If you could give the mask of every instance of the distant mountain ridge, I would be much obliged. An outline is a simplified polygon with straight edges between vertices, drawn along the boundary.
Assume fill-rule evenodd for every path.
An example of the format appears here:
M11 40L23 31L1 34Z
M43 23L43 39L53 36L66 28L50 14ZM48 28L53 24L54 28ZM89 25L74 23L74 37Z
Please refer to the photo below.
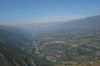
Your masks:
M25 29L19 27L13 26L8 26L0 25L0 29L11 31L16 33L21 34L26 37L30 37L31 35L31 33L30 33Z
M98 16L94 16L88 17L84 19L72 20L67 22L60 25L58 26L61 26L61 29L83 29L81 28L94 29L94 28L97 29L95 28L100 29L100 15L96 15Z
M95 15L97 16L93 16L82 19L77 19L64 22L60 22L56 23L58 22L54 23L46 23L45 25L43 24L30 25L29 28L27 25L27 29L31 31L29 32L31 32L36 35L37 34L44 33L49 31L53 32L54 31L67 30L73 29L71 30L78 29L87 29L91 30L92 28L92 30L96 29L100 29L100 15Z

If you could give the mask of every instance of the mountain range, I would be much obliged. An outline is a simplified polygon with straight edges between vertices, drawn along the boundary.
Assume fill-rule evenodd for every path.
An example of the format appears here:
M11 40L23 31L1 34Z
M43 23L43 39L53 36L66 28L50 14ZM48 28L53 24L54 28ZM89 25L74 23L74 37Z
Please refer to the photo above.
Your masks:
M22 33L26 31L23 30L22 32L21 29L16 29L11 27L0 25L0 66L50 66L47 64L45 64L45 61L37 58L37 57L29 55L28 53L24 52L24 48L28 46L30 43L29 35L28 34L31 34L27 32L27 35L24 33Z
M48 26L49 24L38 25L36 26L27 27L27 29L23 27L23 28L12 26L8 26L0 25L0 66L58 66L72 64L76 64L76 65L73 66L84 66L84 64L87 66L93 66L93 64L97 64L99 66L100 64L99 65L100 54L99 56L100 50L100 15L96 15L98 16L93 16L82 19L73 20L63 23L53 23L49 26ZM53 60L56 60L56 62L51 61ZM98 61L93 61L96 60ZM81 63L79 64L76 63ZM81 64L82 63L82 65Z

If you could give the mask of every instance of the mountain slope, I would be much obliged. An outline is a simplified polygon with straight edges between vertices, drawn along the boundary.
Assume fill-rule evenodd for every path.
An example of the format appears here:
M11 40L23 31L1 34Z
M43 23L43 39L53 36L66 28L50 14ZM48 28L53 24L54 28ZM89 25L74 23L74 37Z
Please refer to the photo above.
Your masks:
M67 29L80 29L84 28L89 29L87 28L91 29L98 28L100 29L100 15L96 15L98 16L92 16L84 19L72 20L61 25L58 25L62 27L60 28Z
M29 62L26 61L26 59L29 59L27 58L27 54L24 53L24 52L20 51L20 50L8 44L0 43L0 66L16 66L16 65L21 65L21 66L28 66L28 65L32 65L32 63L31 64L29 64ZM32 59L31 59L32 60ZM29 61L29 60L28 61Z
M0 25L0 66L48 66L50 65L45 63L49 62L42 59L39 59L38 56L33 55L35 56L32 56L28 54L24 52L26 51L22 51L26 48L28 50L26 47L28 47L30 44L30 39L24 32L26 31L22 30L21 30L5 26Z
M0 42L8 43L14 45L12 46L20 47L20 48L27 45L29 41L29 38L26 36L25 35L23 32L17 29L16 29L9 27L0 25Z
M46 64L45 65L44 61L38 59L27 54L20 50L15 47L12 46L8 44L2 43L0 41L0 66L50 66ZM41 62L40 63L40 61L41 61Z
M69 66L100 66L100 60L96 60L98 61L94 61L82 63L74 65L66 65Z

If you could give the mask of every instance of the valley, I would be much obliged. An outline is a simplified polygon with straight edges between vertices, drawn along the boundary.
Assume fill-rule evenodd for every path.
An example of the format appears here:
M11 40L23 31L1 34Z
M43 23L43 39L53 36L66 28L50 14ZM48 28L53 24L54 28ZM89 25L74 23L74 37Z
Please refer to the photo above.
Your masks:
M85 19L79 20L73 20L73 21L58 25L58 23L55 28L55 25L47 27L46 29L44 28L43 27L43 32L41 27L41 31L37 29L36 33L32 28L28 28L26 30L15 28L10 27L6 26L1 26L0 29L0 48L1 46L0 55L0 59L1 57L2 61L0 61L1 66L2 66L6 63L8 63L8 66L12 65L12 66L16 65L17 66L21 65L19 66L61 66L74 65L78 66L76 65L80 63L84 64L89 64L85 62L92 62L90 61L96 62L94 61L98 60L97 63L100 59L100 29L99 19L91 23L91 19L92 21L94 17L98 18L100 18L100 16L93 16L93 17L89 17ZM76 25L76 27L69 27L75 23L77 23L81 25L81 27ZM84 27L86 24L86 22L88 22L88 26ZM4 61L6 62L2 64L1 62L5 62ZM30 31L28 31L28 29L32 30ZM80 23L81 21L82 23L82 24ZM51 29L54 28L56 29ZM44 27L46 26L42 26ZM73 22L74 21L76 22ZM92 25L94 26L91 26ZM9 54L6 54L7 53Z
M54 66L65 65L76 64L84 62L87 62L95 60L99 60L100 58L100 39L99 34L100 36L100 31L98 30L91 30L89 31L88 29L88 33L85 29L85 31L77 30L75 31L77 32L73 31L69 31L69 32L67 31L66 36L63 31L63 33L59 33L59 36L56 32L55 38L53 35L52 37L53 33L52 34L51 36L50 33L42 34L42 38L40 34L40 38L39 35L32 39L33 40L32 46L31 45L30 48L33 47L31 46L35 47L35 50L33 54L33 56L35 52L37 56L43 58L41 59L46 58L44 59L55 63L53 63ZM28 53L29 51L33 52L32 49L29 50ZM62 37L58 37L61 35L62 35ZM57 34L57 38L56 36Z
M100 66L100 0L0 0L0 66Z

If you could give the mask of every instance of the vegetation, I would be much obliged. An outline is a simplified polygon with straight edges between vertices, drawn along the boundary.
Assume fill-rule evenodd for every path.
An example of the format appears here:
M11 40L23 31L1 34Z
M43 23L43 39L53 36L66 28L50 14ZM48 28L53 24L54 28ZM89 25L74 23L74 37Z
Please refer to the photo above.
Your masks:
M83 30L85 29L81 30L77 29L77 30L59 31L55 32L51 32L51 35L49 31L49 33L46 33L39 37L39 35L34 38L39 40L36 40L36 47L38 47L42 53L43 53L47 56L53 59L57 60L58 63L66 65L64 64L74 64L82 62L91 61L100 59L99 57L100 55L97 53L100 53L100 31L95 29L96 30L89 30L87 29ZM51 38L47 38L48 36L49 34L49 37L53 37Z
M14 66L18 65L23 66L58 66L64 66L68 65L77 64L76 66L81 65L76 63L82 63L83 66L86 64L87 66L91 66L93 65L95 66L99 64L99 61L96 61L96 63L94 60L100 60L100 33L99 18L100 16L97 16L97 20L96 18L94 19L90 17L82 20L78 20L74 20L68 23L62 24L64 26L59 26L57 27L62 27L54 30L49 30L49 29L43 33L43 32L38 33L33 36L33 38L26 37L23 33L19 32L21 33L16 32L19 30L15 30L8 28L1 28L0 26L0 66ZM84 62L88 62L90 63L84 63L82 62ZM93 61L95 62L91 62L89 61ZM79 26L77 26L78 23ZM71 25L75 25L76 26L74 26ZM86 27L83 26L87 25L86 26ZM81 23L79 22L81 21Z
M66 65L69 66L100 66L100 60L96 60L98 61L94 61L82 63L74 65Z
M31 54L28 54L22 50L27 49L30 51L31 50L27 47L31 47L31 43L28 38L27 38L23 35L19 33L6 29L0 28L0 66L49 66L50 64L49 65L45 63L49 62L48 63L50 62L48 61L43 61L45 60L38 58L34 53L34 56L31 55L32 52L29 53ZM33 47L32 46L32 50L35 51Z

